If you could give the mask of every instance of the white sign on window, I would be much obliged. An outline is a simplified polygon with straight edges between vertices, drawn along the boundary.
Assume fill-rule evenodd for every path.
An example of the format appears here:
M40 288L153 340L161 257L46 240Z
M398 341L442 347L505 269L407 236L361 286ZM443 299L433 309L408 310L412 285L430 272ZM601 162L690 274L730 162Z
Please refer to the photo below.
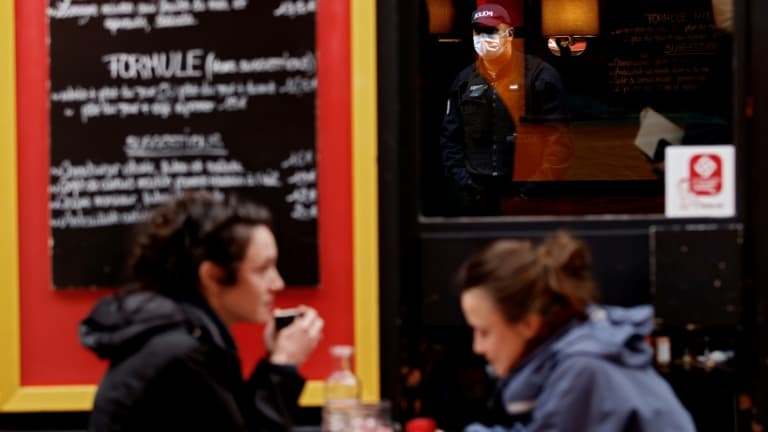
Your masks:
M667 217L716 217L723 218L735 216L735 154L733 145L705 145L697 146L679 145L665 148L665 213Z

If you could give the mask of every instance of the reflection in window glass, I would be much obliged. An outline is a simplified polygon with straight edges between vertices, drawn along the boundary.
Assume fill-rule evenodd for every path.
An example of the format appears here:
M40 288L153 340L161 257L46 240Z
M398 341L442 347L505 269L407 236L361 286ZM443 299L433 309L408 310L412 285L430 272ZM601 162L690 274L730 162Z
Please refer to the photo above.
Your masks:
M456 0L423 0L422 11L421 77L422 89L422 210L425 216L632 214L663 214L664 149L671 145L732 144L732 111L731 88L732 41L727 0L645 0L639 3L616 0L498 0L494 3Z

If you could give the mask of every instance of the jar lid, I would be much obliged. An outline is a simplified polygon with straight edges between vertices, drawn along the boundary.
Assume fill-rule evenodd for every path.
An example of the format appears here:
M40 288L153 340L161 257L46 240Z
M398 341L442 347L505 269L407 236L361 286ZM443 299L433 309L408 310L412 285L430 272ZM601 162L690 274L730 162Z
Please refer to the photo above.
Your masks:
M406 422L405 429L406 432L432 432L436 431L437 427L435 420L431 418L425 417L418 417L410 420Z

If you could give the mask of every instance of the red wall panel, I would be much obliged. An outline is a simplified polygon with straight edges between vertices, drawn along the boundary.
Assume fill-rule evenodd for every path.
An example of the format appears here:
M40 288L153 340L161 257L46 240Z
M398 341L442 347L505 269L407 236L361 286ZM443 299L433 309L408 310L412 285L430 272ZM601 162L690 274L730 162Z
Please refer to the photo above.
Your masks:
M48 103L48 62L46 0L16 0L18 116L19 210L20 223L21 379L21 386L39 385L96 384L107 366L79 345L77 330L79 320L86 315L98 298L109 293L107 289L83 291L56 291L52 289L49 247L48 194L49 126ZM317 160L319 207L318 227L319 237L320 287L288 289L281 294L278 304L283 306L303 303L317 308L326 319L323 343L302 370L309 379L322 379L328 372L330 361L326 348L333 343L353 343L352 202L351 173L349 15L349 3L342 1L319 2L317 16L318 91L317 112ZM263 354L261 326L243 325L234 330L246 370Z

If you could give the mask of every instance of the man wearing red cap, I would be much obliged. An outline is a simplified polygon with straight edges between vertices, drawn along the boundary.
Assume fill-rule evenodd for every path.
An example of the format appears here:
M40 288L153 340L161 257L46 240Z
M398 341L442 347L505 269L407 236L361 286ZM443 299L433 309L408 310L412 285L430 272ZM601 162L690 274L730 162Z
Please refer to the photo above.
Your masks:
M444 168L463 194L466 213L478 215L502 214L501 199L511 196L522 196L530 190L531 181L562 179L573 153L565 124L567 113L562 82L556 70L540 59L523 53L513 47L514 27L522 25L522 17L518 14L511 15L505 8L496 4L484 4L472 13L473 41L478 60L459 73L452 86L443 123L440 143Z

